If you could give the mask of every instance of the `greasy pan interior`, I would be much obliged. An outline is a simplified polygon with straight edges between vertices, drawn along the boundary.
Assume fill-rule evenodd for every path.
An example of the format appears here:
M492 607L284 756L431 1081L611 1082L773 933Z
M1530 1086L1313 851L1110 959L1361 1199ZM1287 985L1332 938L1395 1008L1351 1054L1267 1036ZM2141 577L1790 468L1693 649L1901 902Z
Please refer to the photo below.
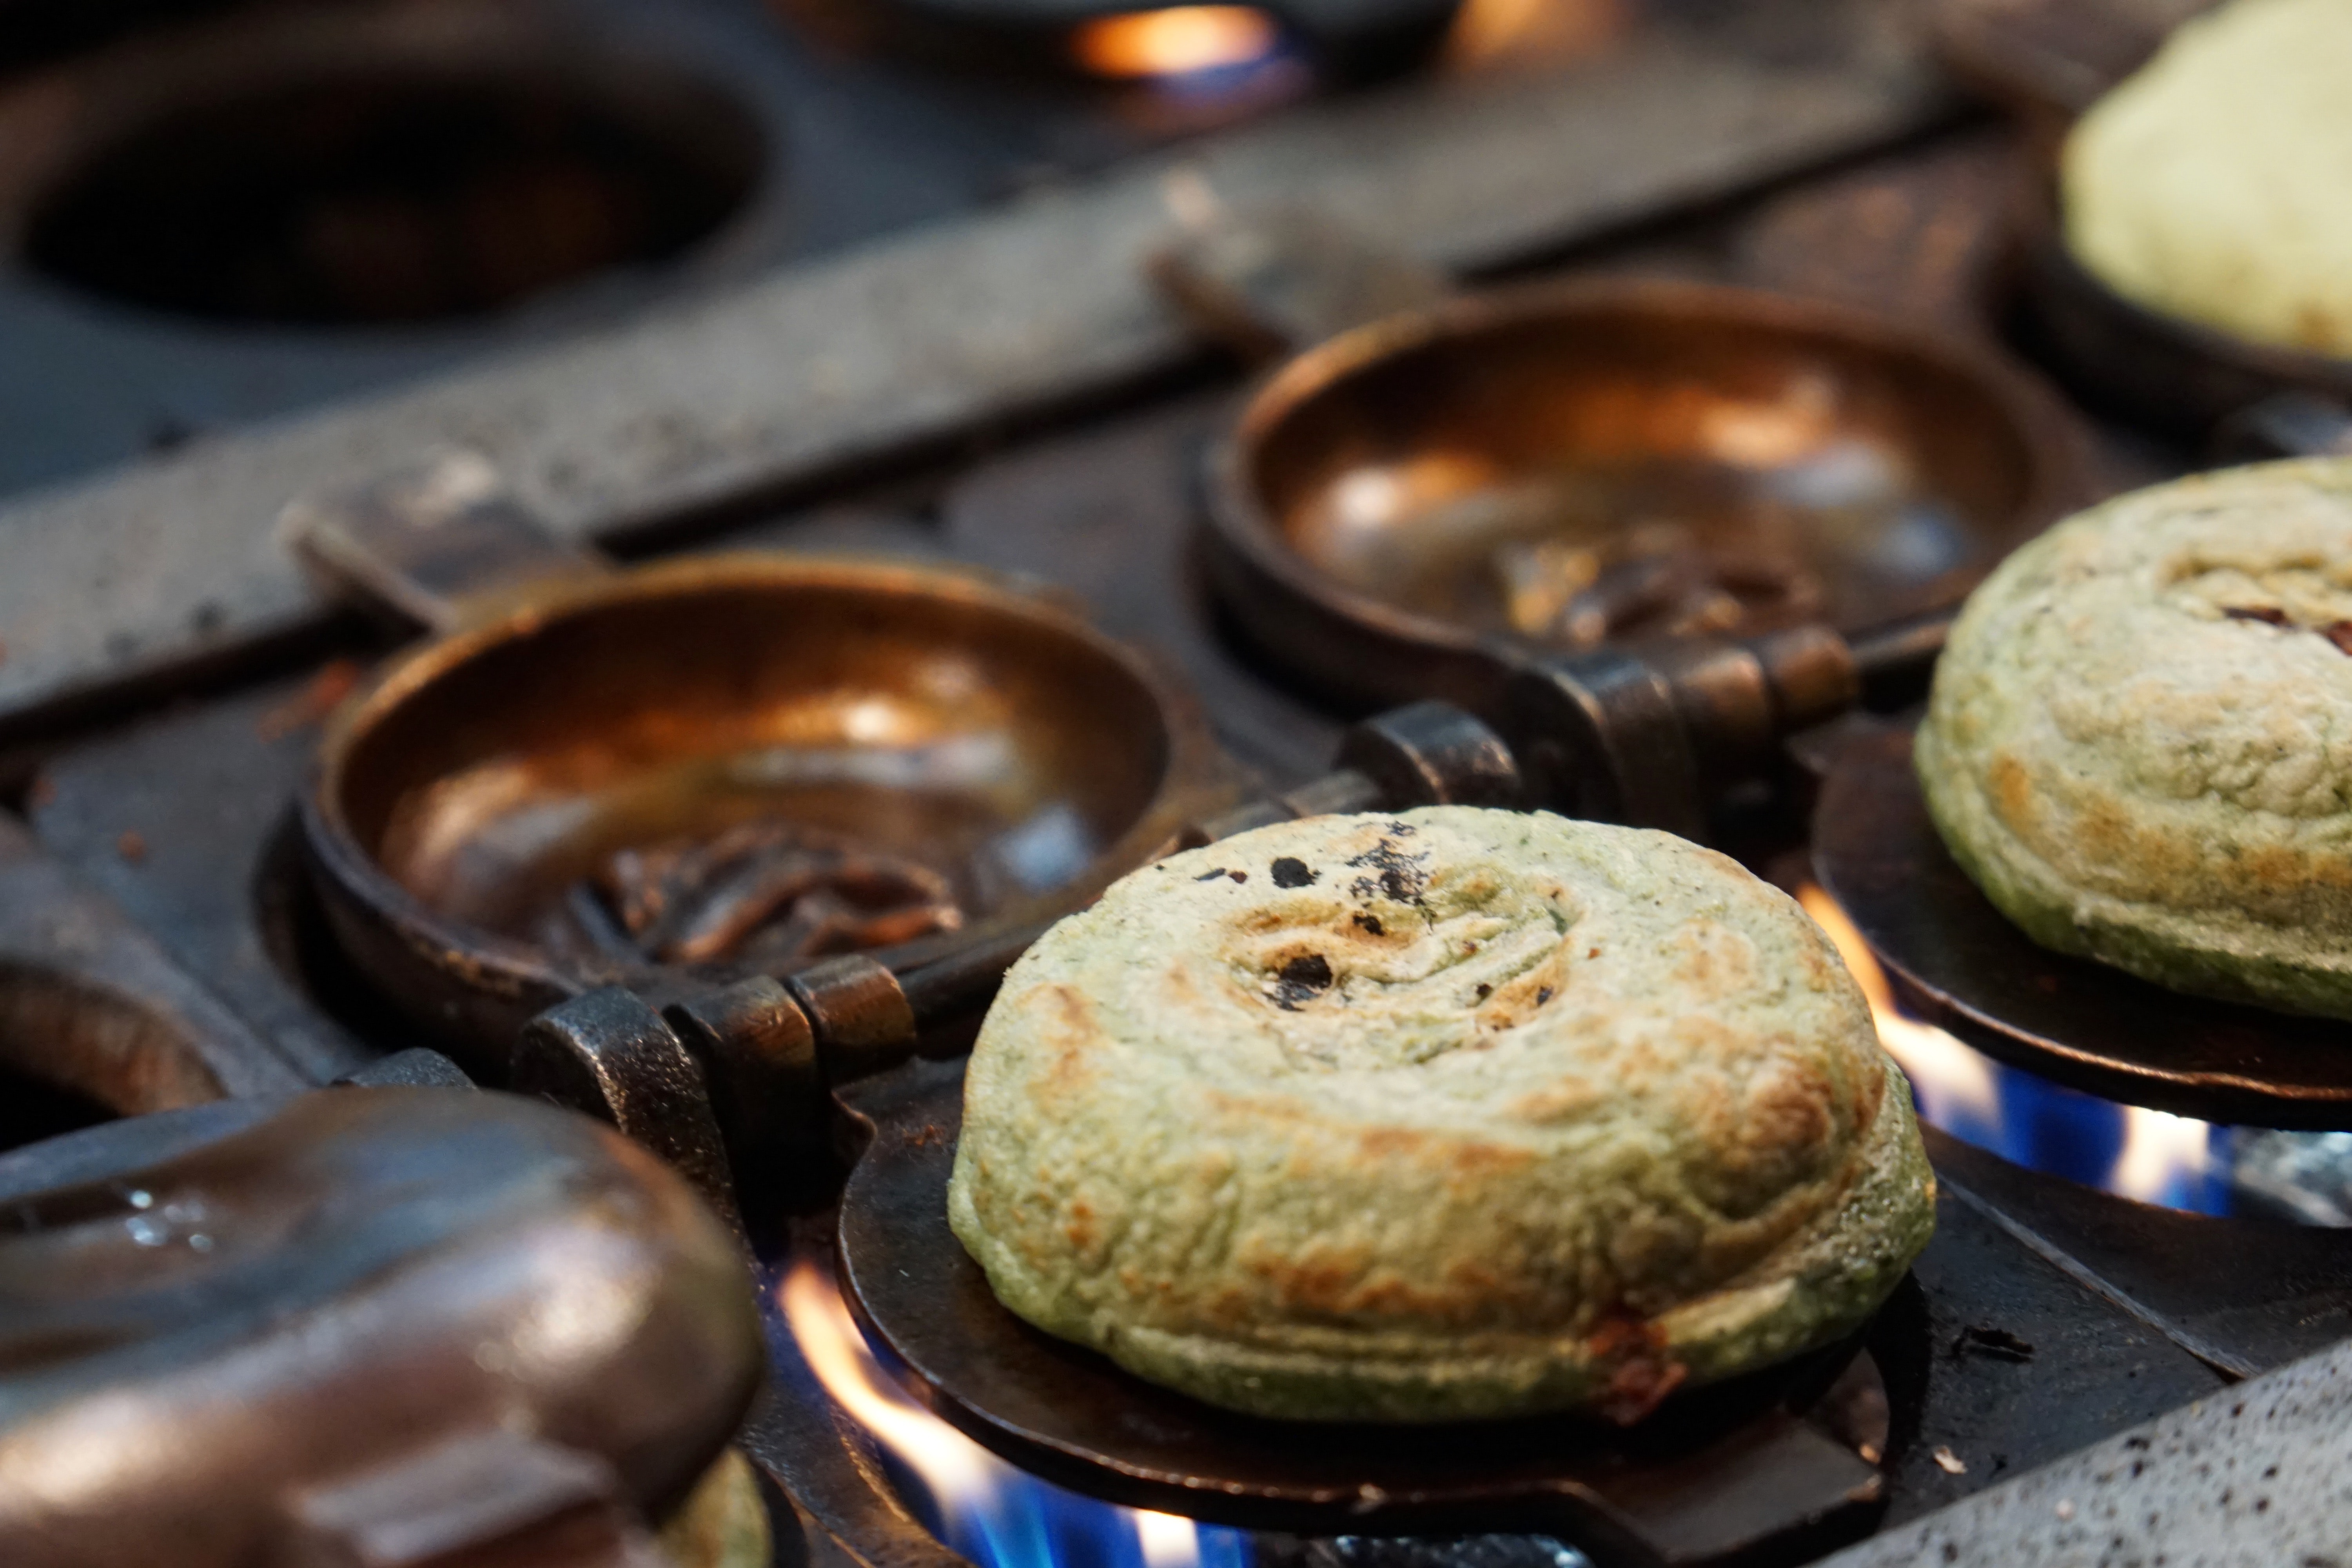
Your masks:
M955 928L1036 914L1107 880L1171 832L1183 784L1204 776L1208 746L1191 709L1140 660L1053 605L961 574L898 566L746 556L688 559L547 593L411 656L337 722L310 799L310 837L345 945L398 996L420 954L457 986L499 992L516 975L536 976L516 1005L610 976L613 965L550 940L567 899L621 851L710 839L747 822L776 825L859 859L921 868L947 889ZM370 940L388 921L402 941Z
M1254 397L1219 468L1213 512L1226 595L1248 629L1276 654L1343 688L1363 684L1318 645L1353 633L1378 645L1401 679L1414 680L1406 650L1454 658L1479 649L1581 647L1627 635L1754 632L1819 618L1850 629L1956 600L2007 551L2083 499L2078 433L2038 384L1976 346L1841 309L1737 289L1606 279L1465 300L1346 333L1291 362ZM1692 578L1673 595L1725 612L1694 626L1641 609L1592 620L1576 609L1646 561ZM1285 628L1301 609L1317 621L1313 635Z

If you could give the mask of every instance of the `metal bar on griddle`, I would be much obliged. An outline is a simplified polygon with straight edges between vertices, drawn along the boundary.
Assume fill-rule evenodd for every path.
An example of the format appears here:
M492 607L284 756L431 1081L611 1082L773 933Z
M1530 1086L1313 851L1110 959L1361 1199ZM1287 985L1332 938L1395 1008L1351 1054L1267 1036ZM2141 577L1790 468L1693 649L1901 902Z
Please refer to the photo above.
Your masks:
M1760 58L1700 29L1648 31L1586 67L1524 81L1424 79L1314 105L1105 177L784 273L728 298L320 415L224 438L0 509L0 731L21 733L302 644L325 620L270 529L292 497L352 482L449 443L478 449L515 479L520 498L568 535L609 538L794 494L870 464L1150 381L1199 352L1133 263L1168 231L1167 179L1186 168L1228 202L1263 201L1312 189L1319 206L1447 269L1477 271L1521 260L1893 142L1940 121L1952 101L1903 31L1899 0L1856 0L1852 22L1802 28L1833 40L1819 57Z

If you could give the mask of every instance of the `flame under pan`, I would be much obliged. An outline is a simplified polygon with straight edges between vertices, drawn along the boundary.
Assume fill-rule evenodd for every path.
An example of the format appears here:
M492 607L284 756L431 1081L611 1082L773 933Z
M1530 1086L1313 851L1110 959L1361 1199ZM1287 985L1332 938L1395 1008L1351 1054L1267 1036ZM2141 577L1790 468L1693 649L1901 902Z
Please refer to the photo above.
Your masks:
M1912 732L1906 729L1854 741L1824 785L1814 820L1813 851L1817 871L1912 1005L1990 1056L2088 1093L2212 1121L2306 1130L2352 1129L2352 1038L2340 1023L2173 993L2100 963L2052 952L2033 942L1996 910L1949 856L1928 818L1911 761Z

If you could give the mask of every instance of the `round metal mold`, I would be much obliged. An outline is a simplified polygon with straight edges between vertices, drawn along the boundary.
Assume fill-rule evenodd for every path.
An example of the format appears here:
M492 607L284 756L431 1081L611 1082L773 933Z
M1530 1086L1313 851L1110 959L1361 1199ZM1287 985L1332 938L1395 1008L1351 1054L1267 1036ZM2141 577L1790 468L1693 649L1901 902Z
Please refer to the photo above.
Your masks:
M549 944L547 922L583 879L618 852L667 841L704 841L748 823L777 822L921 868L952 889L960 928L875 949L883 962L908 963L1078 907L1229 794L1225 765L1191 699L1146 659L1059 606L961 570L756 553L687 558L524 588L392 665L331 721L300 806L301 827L328 918L342 948L379 991L495 1079L523 1021L564 997L620 979L660 987L670 970ZM734 978L749 966L719 961L691 969L702 978Z
M1575 1415L1417 1426L1281 1422L1222 1411L1134 1377L1098 1354L1041 1333L1003 1309L947 1224L946 1191L961 1125L962 1063L919 1062L842 1091L842 1101L870 1136L842 1193L837 1263L846 1299L864 1327L903 1362L937 1413L983 1444L1045 1479L1117 1502L1250 1528L1311 1533L1431 1533L1523 1529L1553 1534L1618 1560L1709 1563L1790 1538L1848 1535L1879 1494L1879 1474L1850 1447L1843 1397L1858 1379L1878 1388L1873 1365L1850 1342L1733 1382L1676 1396L1633 1429ZM1877 1427L1858 1439L1885 1449L1883 1388Z
M377 328L480 319L564 292L674 268L738 223L762 188L771 135L752 105L657 23L625 31L577 17L485 7L328 7L184 28L60 70L50 95L65 110L15 128L24 153L0 179L0 221L23 265L58 285L141 310L260 329Z
M0 955L0 1151L112 1119L184 1108L220 1099L226 1090L187 1032L162 1013L99 982L47 964Z
M1861 932L1905 999L1929 1019L2000 1060L2102 1098L2222 1123L2310 1130L2352 1129L2352 1026L2171 992L2103 964L2051 952L2032 942L1990 902L1948 852L1929 818L1912 763L1912 733L1907 728L1853 741L1832 769L1812 822L1815 872Z
M1367 705L1434 696L1487 710L1505 668L1528 657L1629 636L1675 630L1755 632L1820 617L1846 629L1956 601L2009 549L2089 498L2086 447L2073 417L2037 381L1985 346L1849 309L1748 290L1661 280L1605 278L1461 298L1346 331L1292 359L1261 384L1210 461L1207 559L1222 597L1244 636L1313 687ZM1698 573L1700 588L1731 595L1733 619L1693 627L1643 619L1643 573Z

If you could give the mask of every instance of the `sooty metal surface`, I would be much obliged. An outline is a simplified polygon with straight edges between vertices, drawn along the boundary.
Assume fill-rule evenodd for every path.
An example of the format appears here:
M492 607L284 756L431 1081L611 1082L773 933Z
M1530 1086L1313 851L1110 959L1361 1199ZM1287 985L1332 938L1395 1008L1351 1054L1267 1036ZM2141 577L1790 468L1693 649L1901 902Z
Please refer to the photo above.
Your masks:
M1225 1413L1136 1379L1101 1357L1036 1332L995 1303L984 1278L946 1226L945 1191L961 1120L961 1064L918 1064L844 1096L873 1125L872 1142L845 1189L839 1236L844 1275L854 1308L929 1387L940 1414L1026 1468L1129 1504L1260 1528L1335 1531L1521 1528L1546 1531L1633 1563L1717 1563L1774 1538L1813 1530L1878 1500L1881 1479L1870 1462L1796 1415L1852 1355L1834 1352L1675 1400L1641 1426L1623 1430L1576 1416L1408 1428L1274 1422Z
M2204 1362L2238 1376L2250 1376L2321 1351L2352 1332L2352 1231L2252 1219L2221 1219L2155 1207L2033 1173L1930 1130L1928 1143L1946 1191L1988 1216L2078 1282L2121 1305Z
M1906 730L1858 739L1832 770L1815 814L1813 852L1821 880L1843 906L1906 998L1971 1044L2014 1066L2105 1098L2226 1123L2305 1129L2352 1129L2352 1030L2341 1024L2174 993L2098 963L2050 952L2032 942L1992 906L1946 850L1928 818L1911 765L1911 732Z

